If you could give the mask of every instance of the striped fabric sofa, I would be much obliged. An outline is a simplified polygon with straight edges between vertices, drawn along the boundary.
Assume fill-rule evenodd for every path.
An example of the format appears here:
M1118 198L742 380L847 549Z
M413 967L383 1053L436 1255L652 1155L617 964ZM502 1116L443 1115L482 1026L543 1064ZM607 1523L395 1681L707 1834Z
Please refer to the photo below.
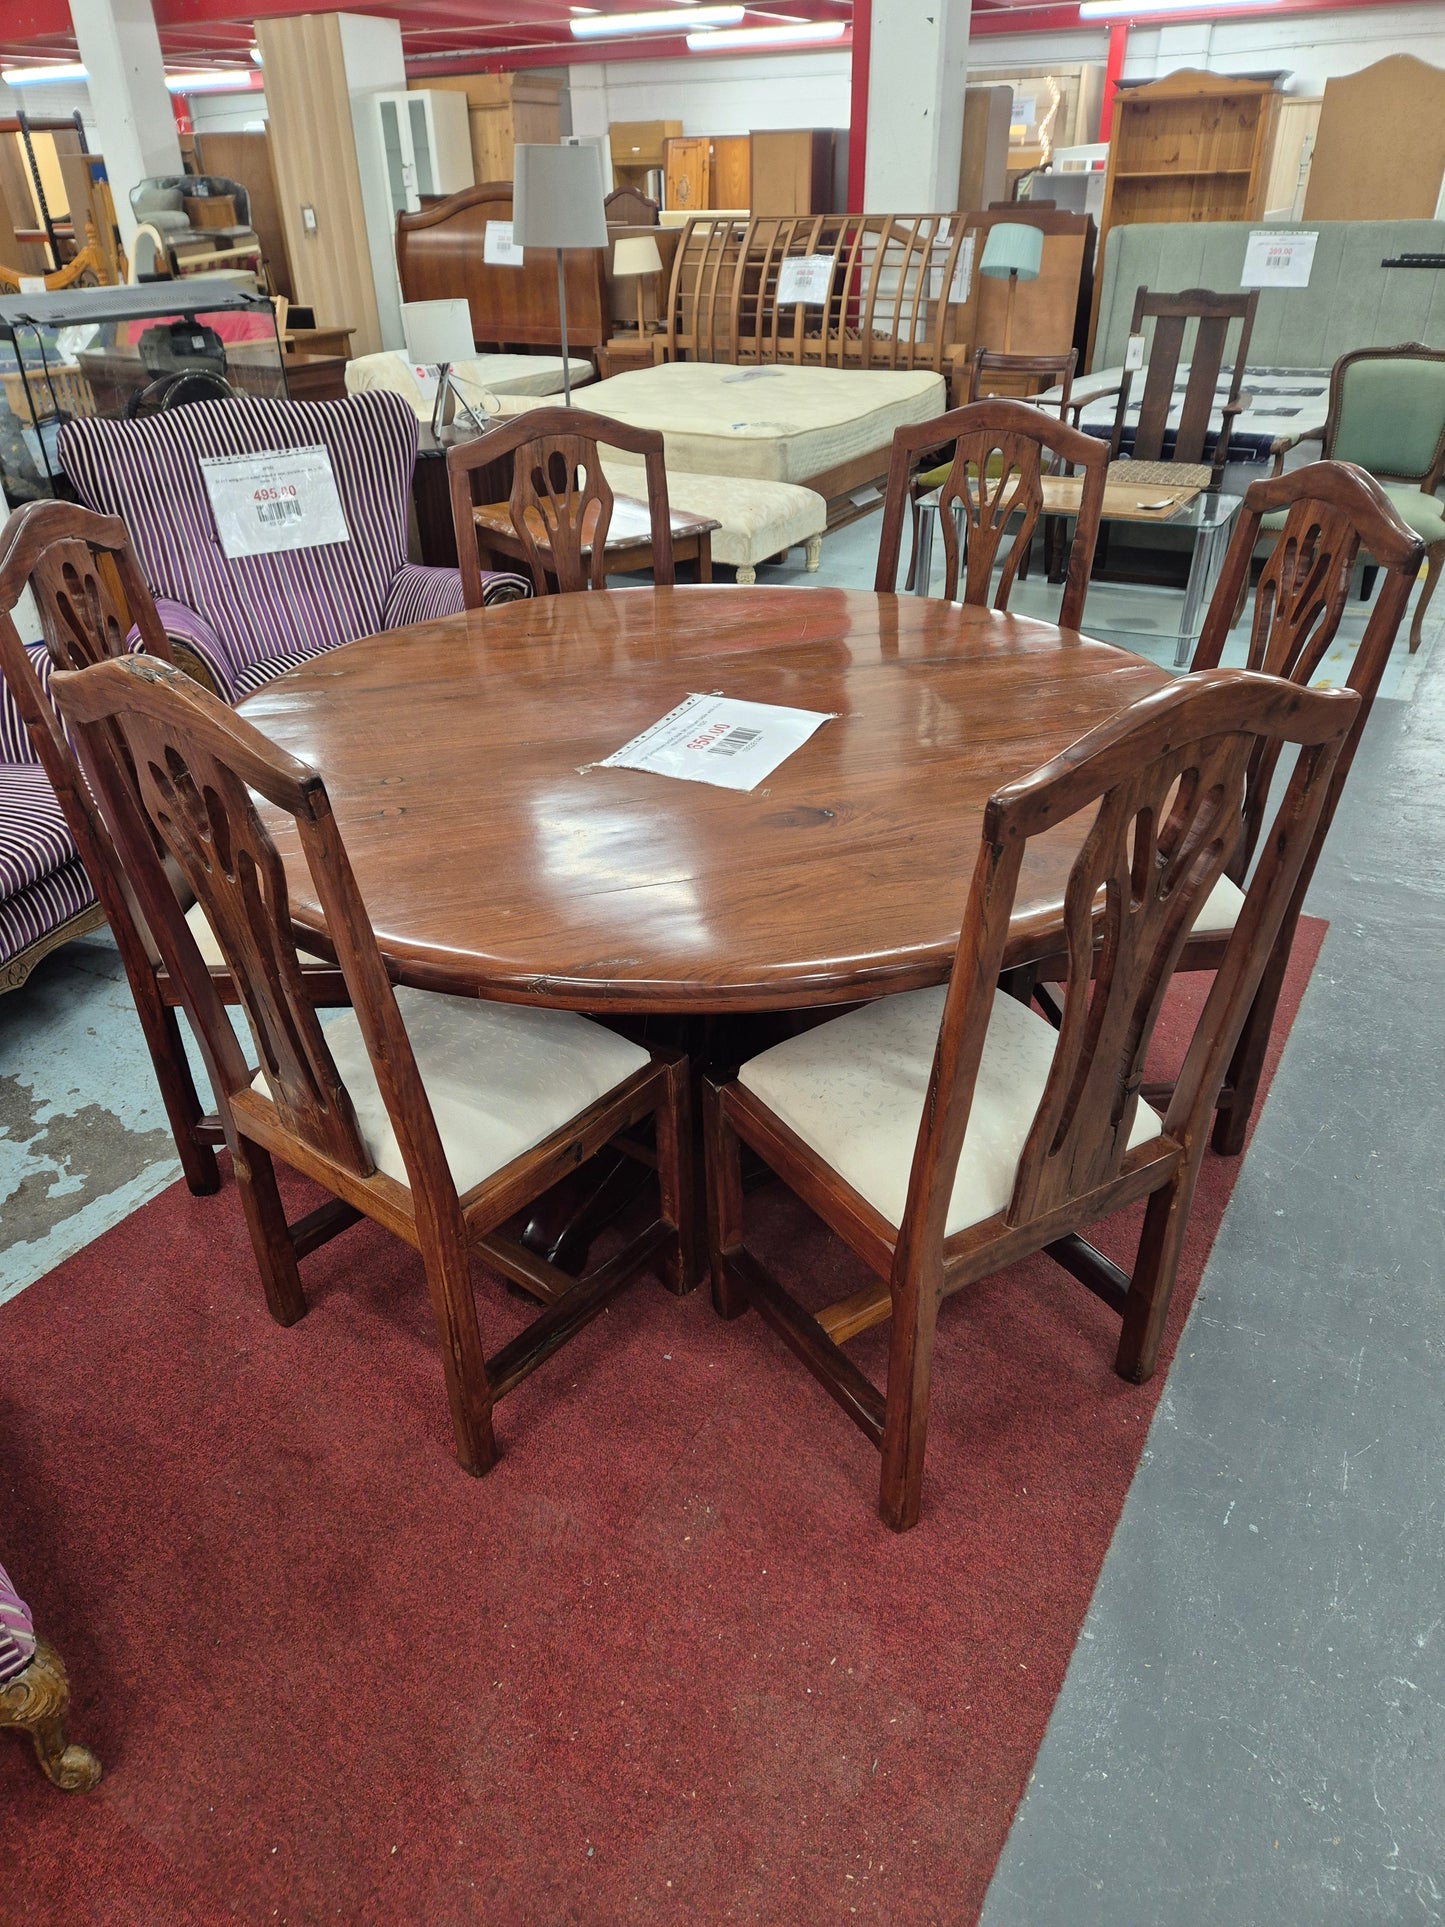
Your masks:
M247 398L196 404L141 420L76 419L61 428L59 461L83 505L124 519L166 631L176 648L200 665L223 698L234 702L300 662L365 635L462 610L458 572L410 564L406 557L407 511L418 443L417 418L399 395L372 393L326 403ZM220 547L200 467L200 460L319 445L328 450L351 540L268 555L228 558ZM518 575L498 573L486 578L486 604L530 596L530 582Z
M104 921L54 791L31 745L22 718L4 682L0 680L0 992L20 986L41 957L58 944L97 927ZM48 684L51 662L42 643L27 650L44 685Z

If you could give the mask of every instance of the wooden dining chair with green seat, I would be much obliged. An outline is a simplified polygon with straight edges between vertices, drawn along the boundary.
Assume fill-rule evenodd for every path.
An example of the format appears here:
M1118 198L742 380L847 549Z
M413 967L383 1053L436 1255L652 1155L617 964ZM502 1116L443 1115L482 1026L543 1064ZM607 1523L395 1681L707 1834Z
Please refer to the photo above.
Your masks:
M497 1458L493 1406L654 1263L676 1291L687 1288L691 1181L687 1064L678 1052L650 1051L575 1013L393 987L320 777L170 666L131 656L53 678L54 693L144 916L178 985L207 1062L268 1307L279 1324L293 1324L306 1310L298 1260L366 1215L419 1251L436 1321L457 1456L466 1471L481 1474ZM655 1169L659 1203L653 1219L580 1279L560 1272L507 1235L504 1226L546 1189L610 1144ZM292 848L323 915L353 1006L323 1027L305 989L284 866L273 833ZM253 1075L163 865L164 850L204 908L229 967L261 1059ZM525 1329L486 1357L470 1268L473 1252L545 1307ZM272 1161L277 1157L330 1192L330 1202L288 1224ZM633 1136L651 1121L655 1143Z
M1141 1382L1155 1367L1215 1097L1293 891L1359 698L1351 691L1315 691L1243 670L1189 676L1139 701L988 801L960 938L946 987L891 994L780 1043L744 1064L733 1081L704 1084L714 1304L725 1319L755 1307L882 1454L880 1513L900 1531L919 1519L935 1327L943 1298L1042 1249L1122 1316L1116 1371ZM1144 1058L1178 956L1235 843L1248 766L1263 744L1300 750L1164 1115L1140 1100ZM778 1176L876 1273L876 1281L816 1314L794 1300L746 1243L742 1145ZM1070 966L1060 1030L998 988L1018 881L1032 843L1085 811L1089 824L1066 886L1063 919ZM1079 1234L1097 1219L1148 1198L1132 1276L1106 1259ZM886 1389L880 1391L841 1348L847 1339L892 1318Z
M1319 434L1324 459L1352 464L1377 478L1397 515L1423 543L1427 571L1410 630L1409 649L1413 655L1420 646L1424 618L1445 567L1445 506L1438 493L1445 471L1445 350L1410 343L1388 348L1363 348L1340 357L1331 371L1327 416L1324 428L1302 437L1284 437L1274 445L1275 475L1280 473L1288 451ZM1263 518L1263 531L1271 535L1283 526L1281 510Z
M891 594L896 588L904 509L912 500L911 479L919 456L952 444L952 455L940 472L938 516L945 552L944 598L957 599L962 575L962 601L985 607L1006 533L1015 525L992 606L1006 611L1013 584L1043 511L1044 451L1082 472L1081 497L1068 557L1059 624L1076 630L1081 622L1101 512L1108 453L1105 444L1064 424L1030 403L989 398L928 421L899 428L893 438L874 591ZM961 548L954 508L966 531Z

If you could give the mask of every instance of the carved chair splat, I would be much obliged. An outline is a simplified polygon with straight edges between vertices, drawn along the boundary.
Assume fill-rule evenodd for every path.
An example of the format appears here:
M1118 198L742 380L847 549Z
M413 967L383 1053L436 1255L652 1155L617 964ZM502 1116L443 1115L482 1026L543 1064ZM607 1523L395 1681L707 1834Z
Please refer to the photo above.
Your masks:
M320 777L170 667L132 656L54 678L54 691L115 846L182 996L205 1056L269 1308L279 1323L291 1324L306 1311L298 1260L363 1215L374 1219L420 1252L436 1322L458 1460L468 1472L484 1473L497 1458L493 1406L646 1269L659 1263L674 1290L687 1289L691 1183L686 1060L674 1052L647 1053L584 1019L566 1037L573 1059L611 1067L564 1122L543 1124L528 1150L501 1152L461 1189L450 1162L490 1126L484 1101L445 1139ZM611 1143L657 1171L658 1215L613 1255L578 1280L504 1235L503 1225L551 1185ZM355 1016L323 1031L306 990L273 823L297 841L335 948ZM263 1066L254 1079L158 854L157 842L184 873L221 944ZM484 1352L469 1264L473 1251L543 1304L541 1315L489 1359ZM364 1130L332 1043L353 1024L385 1116ZM332 1203L288 1225L272 1162L277 1157L328 1189ZM484 1010L472 1001L408 992L413 1024L456 1024ZM490 1005L508 1040L524 1051L533 1015ZM648 1120L655 1126L655 1152L632 1136ZM402 1176L382 1169L388 1132ZM578 1093L592 1089L585 1076L572 1075Z
M474 473L512 457L509 522L523 553L538 595L604 588L606 580L605 546L614 508L614 496L601 469L600 445L644 457L655 584L671 587L675 579L671 521L661 435L579 409L545 408L534 410L475 439L453 445L447 456L449 486L465 606L480 608L482 591Z
M1311 691L1246 671L1211 671L1145 698L1034 773L994 795L987 808L966 916L947 989L882 1000L773 1048L728 1082L705 1086L711 1251L715 1304L725 1318L755 1307L882 1453L880 1513L897 1530L919 1519L935 1324L943 1298L1041 1248L1111 1306L1124 1321L1115 1367L1125 1378L1147 1379L1156 1362L1214 1099L1307 853L1358 698L1352 691ZM955 1188L975 1112L984 1131L998 1130L994 1078L981 1077L1003 993L996 991L1020 871L1031 839L1092 806L1095 818L1067 885L1065 918L1069 966L1061 1029L1051 1047L1042 1018L1014 1013L1012 1025L1040 1026L1049 1056L1004 1204L970 1217ZM1194 918L1233 850L1249 758L1260 735L1300 747L1289 783L1164 1117L1140 1112L1140 1081L1155 1018ZM805 1085L827 1113L844 1107L860 1062L888 1054L888 1025L920 998L942 1012L929 1076L917 1089L919 1121L898 1220L852 1183L760 1093L770 1089L783 1106ZM741 1148L745 1142L877 1272L877 1283L814 1315L792 1300L745 1243ZM1145 1197L1149 1202L1132 1276L1112 1264L1078 1235L1090 1223ZM847 1337L892 1318L887 1386L881 1393L841 1349ZM862 1123L870 1172L889 1153ZM1104 899L1102 956L1095 950L1100 892ZM793 1115L808 1130L806 1100ZM871 1115L864 1096L854 1122ZM829 1092L840 1063L846 1080Z
M1024 402L994 399L969 404L930 421L901 428L894 434L875 584L878 593L891 593L896 586L903 518L915 470L952 445L949 473L941 486L939 513L945 552L945 599L956 600L962 568L965 603L986 606L993 573L1011 520L1022 518L1007 549L993 607L1006 610L1011 589L1042 509L1043 452L1082 470L1082 495L1069 554L1060 618L1062 628L1077 629L1081 621L1102 506L1108 453L1103 444ZM961 551L952 505L960 507L967 533Z

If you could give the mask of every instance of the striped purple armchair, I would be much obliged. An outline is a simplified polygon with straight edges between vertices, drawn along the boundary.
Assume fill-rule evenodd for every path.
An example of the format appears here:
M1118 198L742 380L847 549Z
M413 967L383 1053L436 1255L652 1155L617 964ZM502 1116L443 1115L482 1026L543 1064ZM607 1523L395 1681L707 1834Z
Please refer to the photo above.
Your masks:
M123 518L171 642L198 661L223 697L233 702L311 657L365 635L463 610L459 573L410 564L406 558L407 510L418 443L417 418L402 397L377 391L338 401L312 402L250 398L196 404L141 420L76 419L64 425L59 436L59 461L85 506ZM238 559L222 553L199 465L201 459L318 445L328 448L351 541ZM515 574L493 574L486 583L486 605L531 595L530 582Z
M29 1735L42 1770L55 1786L67 1791L89 1791L101 1778L100 1762L87 1748L67 1740L66 1723L69 1707L69 1685L66 1670L57 1653L35 1633L31 1614L4 1569L0 1566L0 1728L11 1727Z

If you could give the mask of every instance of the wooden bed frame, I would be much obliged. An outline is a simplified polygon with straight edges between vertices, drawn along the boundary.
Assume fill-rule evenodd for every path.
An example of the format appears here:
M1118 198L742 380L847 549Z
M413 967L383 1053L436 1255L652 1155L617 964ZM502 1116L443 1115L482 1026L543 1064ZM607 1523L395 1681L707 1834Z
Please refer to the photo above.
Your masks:
M554 256L550 250L527 250L520 268L488 264L483 257L487 222L511 222L513 183L492 181L431 202L415 214L399 213L396 225L396 259L403 297L406 301L465 297L468 301L477 349L561 351ZM613 288L610 249L567 250L564 255L569 351L592 358L617 330L617 317L636 312L635 282ZM667 267L679 236L651 225L609 219L609 241L642 232L656 240ZM613 196L607 212L645 213L642 196Z

